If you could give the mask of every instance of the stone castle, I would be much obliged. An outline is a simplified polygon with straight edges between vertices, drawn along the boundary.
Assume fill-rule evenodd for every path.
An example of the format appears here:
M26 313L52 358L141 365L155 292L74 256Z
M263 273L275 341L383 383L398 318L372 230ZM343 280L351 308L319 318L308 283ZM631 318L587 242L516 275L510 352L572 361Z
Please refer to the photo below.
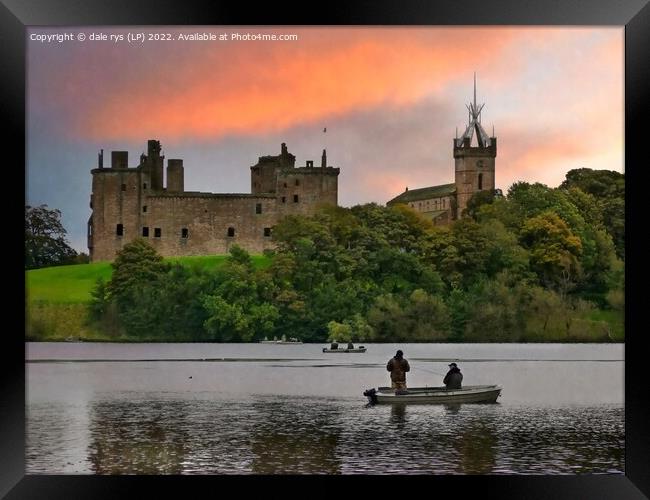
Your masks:
M453 154L455 161L455 183L446 184L414 189L408 189L386 203L389 207L396 204L405 204L429 218L437 225L444 225L461 217L468 201L475 192L486 190L490 190L497 195L501 194L501 190L495 190L495 160L497 152L497 139L494 135L490 136L485 132L481 125L481 114L484 104L476 105L476 79L474 75L474 100L466 106L468 110L468 124L465 131L460 138L457 133L453 141Z
M289 214L311 215L318 207L326 204L337 205L339 168L327 166L326 150L323 150L320 166L315 168L313 161L307 161L305 166L295 167L295 158L282 143L280 155L259 157L257 165L251 166L251 193L209 193L185 191L183 159L171 159L167 160L167 185L163 187L163 172L164 158L159 140L149 140L147 154L142 154L137 167L128 167L128 151L111 151L111 168L103 167L103 149L99 154L97 168L92 169L92 191L90 202L92 213L88 222L88 247L91 261L112 261L123 246L137 237L144 237L163 256L226 254L234 243L254 254L274 246L271 237L272 227L283 217Z
M169 159L167 163L167 186L163 187L163 170L164 158L159 140L149 140L147 154L141 154L138 167L128 168L128 151L112 151L110 168L103 168L103 149L99 154L98 167L92 170L91 216L88 222L88 246L91 261L113 260L124 245L137 237L146 238L162 256L226 254L234 243L253 254L274 247L271 237L272 227L283 217L290 214L311 215L323 204L337 205L339 168L328 166L324 149L319 168L309 159L303 167L295 167L295 158L282 143L280 155L259 157L257 165L251 166L251 193L210 193L185 191L183 159ZM386 203L386 205L405 204L428 217L436 224L444 225L461 217L468 201L474 193L488 189L500 196L500 190L495 190L495 161L498 141L494 135L488 136L481 125L481 112L484 106L476 104L476 77L474 77L474 101L468 104L468 126L460 138L457 133L453 141L453 154L455 161L455 183L407 190Z

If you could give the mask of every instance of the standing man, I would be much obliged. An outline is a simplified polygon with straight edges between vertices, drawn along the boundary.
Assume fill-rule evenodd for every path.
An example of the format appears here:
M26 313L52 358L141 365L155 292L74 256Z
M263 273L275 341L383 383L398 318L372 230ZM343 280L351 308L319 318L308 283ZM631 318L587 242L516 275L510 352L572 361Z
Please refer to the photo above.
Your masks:
M406 390L406 372L410 372L410 367L408 361L403 358L403 352L399 349L393 358L388 361L387 366L387 371L389 371L391 375L391 387L396 389L396 393L400 391Z
M443 381L447 389L461 389L462 382L463 376L456 363L452 363L448 365L450 369L446 375Z

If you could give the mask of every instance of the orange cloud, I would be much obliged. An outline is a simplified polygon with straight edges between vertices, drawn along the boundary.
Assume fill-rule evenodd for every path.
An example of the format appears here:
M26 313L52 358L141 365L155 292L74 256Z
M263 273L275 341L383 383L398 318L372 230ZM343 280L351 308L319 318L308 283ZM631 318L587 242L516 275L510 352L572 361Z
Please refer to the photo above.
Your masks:
M359 29L350 31L304 30L300 36L306 41L273 46L273 52L264 44L229 47L225 51L188 50L182 64L175 57L168 65L163 57L154 64L144 64L141 73L120 81L105 98L100 100L78 118L74 133L93 139L109 140L140 139L145 136L217 138L229 134L270 133L303 123L315 122L326 117L375 106L397 107L412 103L432 92L440 92L449 82L451 73L459 77L459 67L480 69L489 64L489 59L509 43L516 33L506 30L497 37L472 36L466 31L452 30L378 29Z

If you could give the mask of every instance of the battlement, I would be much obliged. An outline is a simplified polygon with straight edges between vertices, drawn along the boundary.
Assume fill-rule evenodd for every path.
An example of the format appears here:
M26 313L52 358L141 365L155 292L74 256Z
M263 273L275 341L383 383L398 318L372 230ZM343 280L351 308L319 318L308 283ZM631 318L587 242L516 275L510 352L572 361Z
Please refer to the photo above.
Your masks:
M489 144L485 146L470 146L470 139L465 137L462 142L458 139L454 139L453 142L454 147L453 150L454 158L465 156L484 157L496 157L497 153L497 137L489 137Z
M280 170L278 174L282 176L299 174L304 175L339 175L340 171L340 168L331 167L331 166L323 168L316 168L306 166L308 167L297 167L290 169L286 169Z

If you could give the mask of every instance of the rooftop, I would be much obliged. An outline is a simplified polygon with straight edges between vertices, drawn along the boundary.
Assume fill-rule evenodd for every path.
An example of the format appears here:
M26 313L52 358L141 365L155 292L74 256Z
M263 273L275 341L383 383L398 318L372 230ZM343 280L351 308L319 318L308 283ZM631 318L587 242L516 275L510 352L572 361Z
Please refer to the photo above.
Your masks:
M387 202L387 204L406 203L451 195L456 192L456 187L455 183L441 185L428 187L409 190L408 189L404 192Z

